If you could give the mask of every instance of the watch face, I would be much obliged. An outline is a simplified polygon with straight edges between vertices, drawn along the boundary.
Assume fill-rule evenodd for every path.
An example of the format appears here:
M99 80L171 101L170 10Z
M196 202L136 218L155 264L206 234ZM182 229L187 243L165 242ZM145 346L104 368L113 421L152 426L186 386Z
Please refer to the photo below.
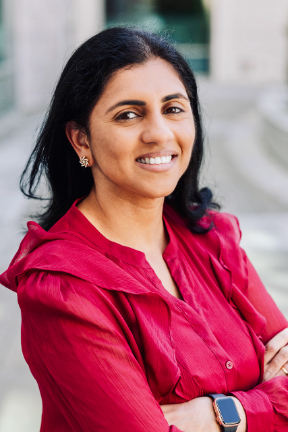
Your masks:
M223 398L217 398L215 402L216 402L217 410L219 413L224 426L234 425L240 423L240 417L237 410L234 402L231 398L227 397Z

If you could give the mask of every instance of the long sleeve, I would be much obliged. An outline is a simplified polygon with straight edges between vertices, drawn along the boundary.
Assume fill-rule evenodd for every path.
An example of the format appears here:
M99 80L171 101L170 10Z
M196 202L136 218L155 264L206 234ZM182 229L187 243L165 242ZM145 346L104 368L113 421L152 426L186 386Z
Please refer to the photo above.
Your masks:
M281 376L257 386L264 344L288 325L285 319L265 289L253 267L239 246L240 231L235 217L215 212L213 229L204 235L192 234L177 214L172 212L169 221L165 221L170 241L163 255L171 274L186 301L182 301L168 294L146 260L144 254L109 241L94 229L77 209L72 207L55 232L47 233L32 223L28 236L2 281L17 293L22 315L22 351L39 386L43 402L42 431L77 432L90 431L177 432L175 426L169 427L158 403L180 403L212 392L221 393L233 392L243 404L248 420L248 432L286 432L288 425L288 378Z
M286 319L281 312L270 295L267 291L255 269L251 263L245 252L241 250L246 267L248 281L246 293L248 300L251 302L258 312L266 318L266 325L265 330L262 335L262 339L264 344L265 344L272 338L282 330L288 327L288 323Z
M105 294L101 295L101 288L91 302L91 291L85 293L85 282L75 279L73 284L60 276L40 272L31 274L26 282L18 286L18 297L22 315L22 345L25 358L38 383L43 401L43 415L41 432L47 432L51 430L81 432L85 431L166 432L178 432L177 427L169 426L151 392L143 369L136 359L132 336L129 342L124 333L120 315Z
M242 404L245 410L247 419L247 432L286 432L288 429L288 377L276 377L266 382L259 385L250 391L244 392L231 392Z
M286 432L288 429L288 377L276 377L262 384L247 392L233 392L233 395L239 399L245 410L247 418L248 432ZM280 311L271 297L266 290L253 266L247 257L244 251L241 251L246 265L248 281L246 293L248 299L253 305L266 319L266 326L262 337L265 344L273 337L283 329L288 327L288 322Z
M227 299L231 298L254 335L254 344L259 356L263 355L263 347L261 343L265 344L278 333L288 327L288 323L265 288L244 250L240 247L241 233L238 220L234 216L227 214L216 214L215 220L216 230L221 245L220 260L225 269L229 269L232 278L230 284L229 277L221 279ZM247 418L247 432L287 432L288 428L288 377L280 376L260 384L247 391L232 391L231 393L240 400L245 410Z

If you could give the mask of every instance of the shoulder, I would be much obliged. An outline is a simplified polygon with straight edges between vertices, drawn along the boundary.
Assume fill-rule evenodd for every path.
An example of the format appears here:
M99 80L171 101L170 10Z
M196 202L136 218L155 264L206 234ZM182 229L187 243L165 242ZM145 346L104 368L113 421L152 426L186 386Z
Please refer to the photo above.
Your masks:
M210 216L212 220L214 227L217 231L218 232L228 233L232 235L235 235L238 240L240 241L241 237L241 233L240 226L238 218L234 215L227 213L223 213L215 211L210 211Z
M228 213L224 213L213 210L209 210L201 220L199 224L206 228L211 227L209 231L205 233L197 234L190 232L186 220L182 217L170 206L166 205L164 208L164 216L168 221L173 230L183 234L187 239L193 236L198 242L202 243L213 242L216 236L221 243L229 242L238 245L241 239L241 232L239 222L236 216Z
M57 309L67 309L74 303L77 298L81 297L87 288L88 283L70 275L60 272L34 268L36 269L31 269L23 275L19 282L18 288L17 292L20 306L29 306L31 309L34 306L40 307L40 306Z
M220 241L226 243L226 244L230 243L239 246L240 241L242 236L242 233L240 227L239 221L236 216L228 213L212 212L211 213L212 227L212 231L218 236Z
M68 274L39 270L33 270L20 281L17 292L19 305L21 309L23 319L31 321L36 320L44 321L47 319L59 322L63 322L67 323L76 321L84 323L112 327L117 327L117 316L119 316L119 303L121 303L121 293L112 292Z

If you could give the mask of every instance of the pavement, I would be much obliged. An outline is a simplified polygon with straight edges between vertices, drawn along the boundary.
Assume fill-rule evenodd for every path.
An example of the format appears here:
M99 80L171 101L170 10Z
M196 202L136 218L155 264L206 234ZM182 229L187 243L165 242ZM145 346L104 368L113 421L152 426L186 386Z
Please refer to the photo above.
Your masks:
M258 116L256 107L260 93L259 89L214 86L210 81L200 80L200 90L207 141L202 183L211 187L215 194L215 199L222 204L222 210L235 214L239 219L242 230L242 245L248 254L268 290L283 313L288 318L288 188L288 173L267 155L261 145ZM0 297L0 432L39 432L41 413L41 401L38 388L22 356L20 342L20 333L21 317L15 293L1 287ZM31 205L21 194L18 187L19 177L34 143L35 131L40 123L40 115L26 117L23 122L15 121L15 126L11 132L0 138L0 192L2 205L0 211L0 272L5 270L16 251L23 234Z

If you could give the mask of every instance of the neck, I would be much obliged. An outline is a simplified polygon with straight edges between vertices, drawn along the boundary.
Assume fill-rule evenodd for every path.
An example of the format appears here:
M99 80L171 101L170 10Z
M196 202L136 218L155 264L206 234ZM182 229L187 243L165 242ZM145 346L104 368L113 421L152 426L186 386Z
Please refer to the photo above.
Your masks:
M88 197L79 204L78 208L96 228L99 232L111 241L127 246L140 251L148 255L162 254L167 244L167 241L162 218L164 198L150 198L136 197L128 194L118 193L121 191L110 191L93 187Z

